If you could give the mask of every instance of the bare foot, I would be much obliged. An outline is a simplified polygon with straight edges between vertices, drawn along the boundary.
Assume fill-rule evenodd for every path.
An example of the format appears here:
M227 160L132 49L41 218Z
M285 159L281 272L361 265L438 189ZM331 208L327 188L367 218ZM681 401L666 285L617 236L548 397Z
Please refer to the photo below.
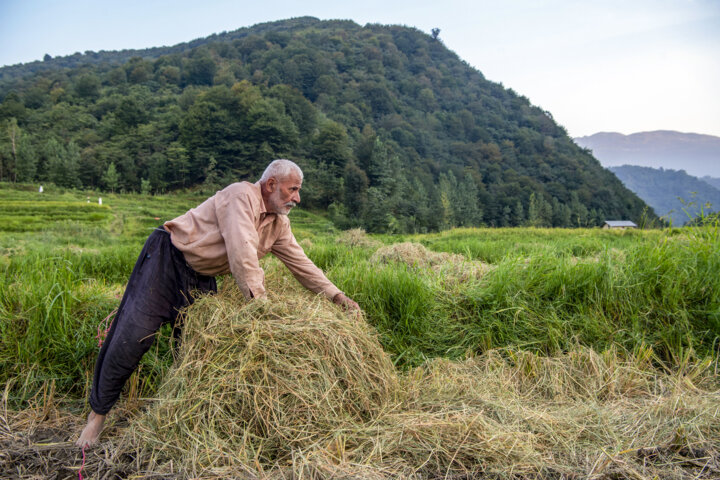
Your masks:
M76 445L82 448L89 446L93 446L97 441L103 428L106 415L102 415L91 412L88 417L88 421L81 433L79 438L76 442Z

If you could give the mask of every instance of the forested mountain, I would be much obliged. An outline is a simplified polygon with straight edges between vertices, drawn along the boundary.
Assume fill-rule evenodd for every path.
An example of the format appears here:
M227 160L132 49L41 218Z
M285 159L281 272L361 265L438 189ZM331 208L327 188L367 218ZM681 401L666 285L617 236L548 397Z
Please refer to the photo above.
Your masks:
M373 232L434 230L463 225L521 225L560 226L597 225L607 218L640 220L645 205L587 151L579 148L545 110L532 106L527 98L488 80L445 47L439 37L401 26L358 25L350 21L323 21L307 17L253 26L175 46L128 52L92 52L0 69L0 180L53 182L59 186L159 192L189 187L210 190L240 179L255 179L270 159L284 157L296 160L306 172L303 205L328 210L339 226L362 226Z
M688 174L683 170L656 169L647 167L625 165L610 168L625 185L652 207L657 215L671 217L673 225L682 225L699 215L702 207L703 212L716 211L720 208L720 190L710 185L704 181Z
M660 131L643 132L625 135L619 133L603 132L584 137L575 138L576 143L581 146L590 149L603 166L608 167L612 166L631 165L678 170L684 170L691 175L699 177L706 176L720 177L720 137L709 135L660 130Z

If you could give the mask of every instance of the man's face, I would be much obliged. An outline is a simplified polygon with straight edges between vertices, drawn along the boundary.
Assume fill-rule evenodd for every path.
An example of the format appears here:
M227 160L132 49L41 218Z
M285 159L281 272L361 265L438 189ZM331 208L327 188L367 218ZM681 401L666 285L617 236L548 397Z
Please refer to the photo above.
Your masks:
M268 186L272 186L273 190L269 198L270 210L275 213L283 215L287 215L292 208L301 201L299 192L302 186L302 181L298 174L292 173L289 176L279 181L273 178L268 181Z

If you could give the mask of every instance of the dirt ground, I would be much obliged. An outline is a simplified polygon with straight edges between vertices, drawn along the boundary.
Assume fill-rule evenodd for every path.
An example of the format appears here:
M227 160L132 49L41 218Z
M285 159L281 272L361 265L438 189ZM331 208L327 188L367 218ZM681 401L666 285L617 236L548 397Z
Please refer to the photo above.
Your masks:
M170 476L143 475L141 470L128 455L114 455L114 444L107 440L118 434L127 424L127 420L121 417L111 423L103 434L106 440L102 441L96 446L85 450L85 460L83 466L83 452L74 443L85 421L84 417L60 411L43 412L32 409L20 412L4 412L0 417L0 479L80 479L174 478Z

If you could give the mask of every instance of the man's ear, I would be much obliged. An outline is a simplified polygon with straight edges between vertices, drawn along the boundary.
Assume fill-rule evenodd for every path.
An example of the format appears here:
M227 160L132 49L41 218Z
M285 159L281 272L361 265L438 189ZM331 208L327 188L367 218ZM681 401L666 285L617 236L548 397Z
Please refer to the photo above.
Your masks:
M274 177L270 177L265 183L267 191L270 193L273 193L277 183L276 179Z

